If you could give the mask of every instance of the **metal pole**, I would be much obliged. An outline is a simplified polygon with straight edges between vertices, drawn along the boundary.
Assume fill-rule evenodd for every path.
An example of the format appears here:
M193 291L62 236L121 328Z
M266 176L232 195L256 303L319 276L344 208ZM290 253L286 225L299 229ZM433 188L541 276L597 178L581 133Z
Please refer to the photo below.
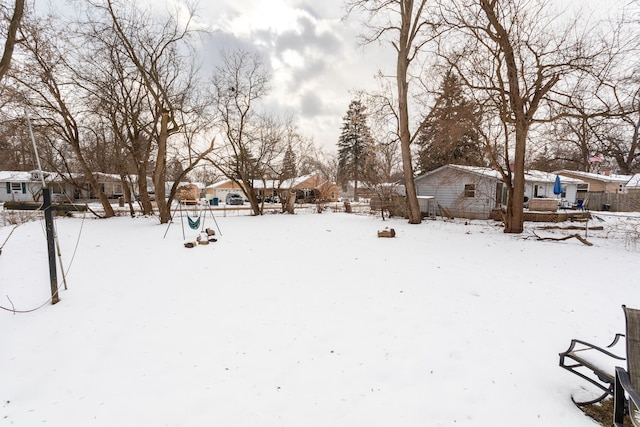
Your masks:
M53 212L51 204L51 190L48 188L43 188L43 198L44 202L42 207L44 211L47 242L48 251L49 269L50 281L51 285L52 305L57 303L59 301L58 290L56 265L54 235Z

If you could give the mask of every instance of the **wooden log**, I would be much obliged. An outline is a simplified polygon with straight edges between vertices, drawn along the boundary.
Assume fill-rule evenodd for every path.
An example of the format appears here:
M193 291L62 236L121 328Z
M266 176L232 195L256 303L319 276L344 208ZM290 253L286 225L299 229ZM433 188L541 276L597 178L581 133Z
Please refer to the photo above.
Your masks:
M389 229L390 228L386 228L383 230L378 231L378 237L395 237L395 231L393 228Z
M16 202L10 201L4 203L4 209L11 210L41 210L43 205L42 203L36 202ZM52 204L51 207L52 210L60 212L82 212L87 210L86 205L66 204Z

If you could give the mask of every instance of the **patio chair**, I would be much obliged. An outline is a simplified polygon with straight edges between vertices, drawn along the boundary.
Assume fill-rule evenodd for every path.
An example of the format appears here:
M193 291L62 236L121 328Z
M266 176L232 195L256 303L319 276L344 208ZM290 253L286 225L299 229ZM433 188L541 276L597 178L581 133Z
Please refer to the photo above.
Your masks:
M626 325L627 369L620 367L616 367L615 372L614 399L614 427L623 427L623 420L625 413L628 414L633 425L637 427L640 426L640 310L623 307L626 319Z
M593 399L584 401L577 401L572 395L571 399L578 406L582 406L589 405L600 402L609 396L613 396L615 379L615 367L625 361L623 344L625 335L621 334L616 334L611 344L603 348L581 340L576 339L572 339L569 348L564 352L559 354L560 357L559 366L586 380L597 388L600 394Z

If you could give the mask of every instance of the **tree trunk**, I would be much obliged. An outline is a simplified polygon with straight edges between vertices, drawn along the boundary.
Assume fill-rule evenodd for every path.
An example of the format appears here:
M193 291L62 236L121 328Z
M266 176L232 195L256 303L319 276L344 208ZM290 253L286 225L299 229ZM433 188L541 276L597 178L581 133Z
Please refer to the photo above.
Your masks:
M408 64L407 53L401 50L398 52L397 67L397 73L399 120L399 133L403 170L408 208L409 224L417 224L421 223L421 215L417 197L413 173L411 150L410 144L411 138L409 127L407 70Z
M254 215L256 216L261 215L263 214L262 205L263 204L259 201L252 188L249 188L248 194L247 196Z
M9 69L15 44L17 43L17 31L24 12L24 6L25 0L16 0L13 14L10 21L7 31L3 54L0 60L0 81L2 79Z
M160 131L158 139L158 150L155 168L153 176L156 198L156 202L158 209L161 224L168 223L171 218L170 206L167 203L165 196L165 177L167 158L168 121L169 112L164 109L161 114Z
M124 201L128 206L131 217L135 217L135 210L133 206L133 201L130 184L129 179L125 174L120 174L121 181L123 186L123 193Z
M72 145L73 150L84 173L85 178L89 183L96 193L104 209L106 218L112 217L115 215L112 207L109 200L100 187L85 159L80 149L79 143L76 140Z
M518 234L523 232L523 228L524 217L523 213L524 203L524 183L525 152L526 144L526 130L516 130L515 161L513 171L513 186L511 190L511 196L508 201L507 208L507 213L505 227L505 233L511 233Z

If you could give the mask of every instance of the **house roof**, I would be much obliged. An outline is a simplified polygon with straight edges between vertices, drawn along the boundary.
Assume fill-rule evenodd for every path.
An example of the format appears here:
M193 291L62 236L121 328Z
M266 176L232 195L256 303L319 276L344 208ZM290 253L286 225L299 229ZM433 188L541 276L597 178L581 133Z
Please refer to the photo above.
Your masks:
M293 189L298 188L311 180L316 180L311 183L315 187L320 187L326 184L328 182L320 178L315 174L310 174L288 179L281 182L278 180L255 180L253 182L253 189ZM226 187L231 183L231 180L228 179L212 184L206 187L212 189Z
M230 183L232 181L228 179L226 179L213 184L208 185L206 188L217 188L222 187Z
M315 175L311 174L307 174L309 175L304 175L299 177L291 178L283 181L281 187L282 188L287 188L292 189L297 187L304 183L306 181L310 179Z
M499 180L503 179L501 173L493 169L485 167L469 166L449 164L426 173L415 179L417 179L434 174L444 169L452 169L485 177L493 178ZM526 182L549 183L554 183L556 178L559 173L552 173L535 170L529 170L525 172L524 177ZM583 182L582 180L576 178L566 177L562 177L562 182L566 184L570 183L577 184Z
M554 183L557 175L560 175L557 173L552 173L535 170L530 170L525 173L525 181L531 182ZM581 179L563 176L561 178L561 182L565 184L571 183L574 184L579 184L585 182L581 180Z
M430 171L416 178L417 179L435 174L443 170L447 169L451 169L463 172L496 179L502 179L502 175L497 171L493 169L485 167L469 166L450 164L439 167L432 171Z
M278 188L279 180L265 180L264 182L261 180L254 180L253 183L253 188L256 189L271 189Z
M19 171L0 171L0 182L28 182L32 181L32 176L31 172Z
M629 181L627 182L626 187L629 189L640 189L640 173L633 175Z
M204 184L201 182L179 182L178 185L178 187L187 186L194 186L201 190L205 188ZM171 187L173 184L173 182L167 182L167 185L168 183Z
M624 175L612 174L608 175L588 172L567 170L560 170L555 172L557 174L563 176L567 175L582 178L580 179L593 180L598 181L606 183L626 183L633 177L629 175Z

